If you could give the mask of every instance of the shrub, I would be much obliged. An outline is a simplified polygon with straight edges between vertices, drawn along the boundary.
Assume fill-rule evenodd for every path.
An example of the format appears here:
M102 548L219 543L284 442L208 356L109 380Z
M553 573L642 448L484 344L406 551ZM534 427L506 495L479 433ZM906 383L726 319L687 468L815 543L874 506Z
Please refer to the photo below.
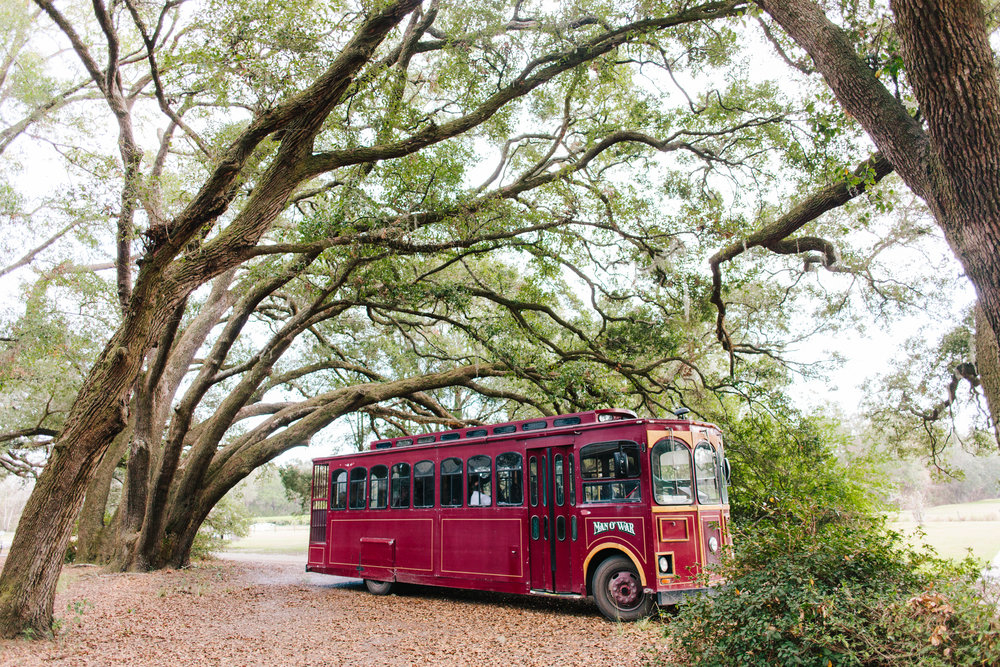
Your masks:
M250 518L245 508L229 496L225 496L211 511L200 528L193 542L190 554L190 558L194 560L203 559L209 557L211 552L221 550L234 537L244 537L249 534Z
M685 603L667 628L677 664L720 665L981 665L1000 665L1000 628L996 603L979 580L979 565L970 559L958 565L937 558L932 552L913 550L875 519L855 518L809 524L789 521L787 515L782 522L763 522L735 537L737 548L722 567L729 583L712 597L702 596Z

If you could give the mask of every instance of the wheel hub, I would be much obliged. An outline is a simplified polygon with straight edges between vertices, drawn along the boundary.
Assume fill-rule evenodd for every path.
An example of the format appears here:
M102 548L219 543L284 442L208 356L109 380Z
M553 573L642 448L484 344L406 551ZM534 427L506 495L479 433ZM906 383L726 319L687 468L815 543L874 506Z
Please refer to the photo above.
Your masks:
M610 578L609 585L610 597L618 608L625 609L635 607L640 601L642 594L639 584L635 575L629 572L620 571L616 573Z

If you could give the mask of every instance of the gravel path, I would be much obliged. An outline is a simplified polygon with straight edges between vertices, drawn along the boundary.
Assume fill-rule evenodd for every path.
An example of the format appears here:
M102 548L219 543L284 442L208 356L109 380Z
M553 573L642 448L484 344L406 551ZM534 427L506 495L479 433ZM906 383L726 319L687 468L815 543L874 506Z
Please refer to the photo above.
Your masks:
M104 574L97 567L67 566L55 606L59 629L54 639L38 641L0 641L0 665L169 665L173 667L197 665L646 665L663 645L661 622L620 625L605 621L591 603L405 586L396 596L370 596L359 581L306 573L299 559L241 556L209 562L189 569L137 574Z

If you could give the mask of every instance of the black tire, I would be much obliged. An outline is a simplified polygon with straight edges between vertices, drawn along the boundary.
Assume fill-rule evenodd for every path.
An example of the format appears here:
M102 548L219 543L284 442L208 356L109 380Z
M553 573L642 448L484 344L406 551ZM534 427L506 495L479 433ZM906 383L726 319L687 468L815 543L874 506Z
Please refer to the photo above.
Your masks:
M650 616L653 610L653 600L651 595L644 593L639 575L632 562L624 556L613 556L600 563L594 574L592 588L594 599L601 613L611 621L634 621Z
M364 579L364 583L367 589L371 594L381 596L389 594L393 587L394 582L390 581L379 581L368 579Z

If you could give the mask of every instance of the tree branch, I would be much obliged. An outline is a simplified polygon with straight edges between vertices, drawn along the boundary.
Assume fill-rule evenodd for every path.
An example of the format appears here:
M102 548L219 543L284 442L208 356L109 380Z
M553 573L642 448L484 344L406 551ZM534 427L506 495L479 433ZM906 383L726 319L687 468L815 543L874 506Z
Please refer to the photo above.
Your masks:
M836 261L836 253L828 242L811 237L789 240L789 236L824 213L839 207L865 192L868 187L878 182L892 171L892 166L880 153L876 153L839 181L811 195L772 223L764 226L743 240L734 243L715 253L709 260L713 286L710 300L717 308L716 335L723 347L730 355L730 376L735 374L735 352L733 343L725 325L726 306L722 298L722 278L721 265L735 258L753 247L764 247L780 254L786 254L812 250L821 250L830 266Z

